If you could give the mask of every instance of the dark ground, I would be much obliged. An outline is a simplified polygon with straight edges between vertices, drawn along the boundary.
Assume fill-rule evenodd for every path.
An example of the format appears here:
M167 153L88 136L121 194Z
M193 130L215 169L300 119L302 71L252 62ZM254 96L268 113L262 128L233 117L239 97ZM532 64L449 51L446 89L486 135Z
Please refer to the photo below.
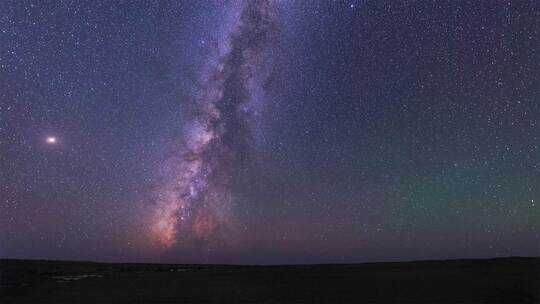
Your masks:
M483 260L463 260L331 265L286 266L167 265L163 264L114 264L83 262L0 260L0 303L252 303L455 303L540 303L540 258L499 258Z

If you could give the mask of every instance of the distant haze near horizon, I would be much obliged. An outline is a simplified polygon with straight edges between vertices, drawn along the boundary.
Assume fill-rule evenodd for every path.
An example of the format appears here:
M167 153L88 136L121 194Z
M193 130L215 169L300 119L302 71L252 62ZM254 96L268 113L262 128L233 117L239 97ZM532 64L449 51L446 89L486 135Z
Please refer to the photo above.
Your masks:
M540 1L428 1L406 2L358 0L330 1L99 1L53 2L8 0L0 3L0 235L0 258L172 263L285 264L344 263L523 256L540 256Z
M247 266L245 267L253 266L270 267L289 266L293 267L298 266L322 266L326 265L333 266L341 266L354 265L363 266L375 264L386 265L392 264L401 265L416 265L424 263L465 263L469 262L474 263L488 263L491 261L509 261L510 264L513 261L530 262L535 265L534 261L540 259L540 256L509 256L507 257L489 257L467 258L433 259L390 260L371 260L367 261L341 262L333 260L329 262L318 260L311 262L307 260L295 263L285 260L282 262L246 262L247 260L241 260L238 262L211 263L199 262L200 263L158 261L154 260L148 261L131 261L121 260L115 261L107 260L103 261L97 260L91 260L73 259L69 260L63 259L35 259L13 258L0 258L0 262L6 263L6 265L11 263L17 265L31 265L35 263L43 264L58 265L96 264L111 265L138 265L142 266L147 265L165 266L169 265L186 266L206 266L210 267L217 266Z

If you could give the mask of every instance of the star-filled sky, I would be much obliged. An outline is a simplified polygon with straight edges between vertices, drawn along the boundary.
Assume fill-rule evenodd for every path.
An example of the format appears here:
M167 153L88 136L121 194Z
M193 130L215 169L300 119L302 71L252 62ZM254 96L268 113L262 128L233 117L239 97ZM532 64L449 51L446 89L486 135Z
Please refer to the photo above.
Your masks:
M0 1L0 258L21 258L198 263L313 263L540 255L540 2L536 1L159 1L7 1Z

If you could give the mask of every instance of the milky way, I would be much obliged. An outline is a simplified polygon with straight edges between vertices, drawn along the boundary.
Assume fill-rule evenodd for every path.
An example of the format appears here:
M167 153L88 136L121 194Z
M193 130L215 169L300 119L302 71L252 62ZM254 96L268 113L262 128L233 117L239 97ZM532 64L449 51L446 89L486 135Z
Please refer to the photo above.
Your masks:
M226 50L218 52L218 57L202 76L201 84L193 100L196 115L185 133L185 146L168 163L166 183L159 189L152 232L157 240L165 247L170 247L180 242L199 242L205 244L220 238L229 230L234 219L234 200L230 185L235 166L244 160L248 151L252 132L251 127L252 114L249 105L265 67L268 63L268 51L276 34L277 27L274 9L269 1L249 1L242 4L238 19L228 34L225 46L218 46Z

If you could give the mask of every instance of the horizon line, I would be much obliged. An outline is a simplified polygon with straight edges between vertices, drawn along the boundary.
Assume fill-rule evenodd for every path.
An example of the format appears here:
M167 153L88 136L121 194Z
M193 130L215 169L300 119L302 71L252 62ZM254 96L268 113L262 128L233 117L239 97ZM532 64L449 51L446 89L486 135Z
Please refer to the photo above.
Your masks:
M460 258L438 259L397 260L389 261L356 262L335 262L313 263L293 263L289 264L283 263L277 263L259 264L255 263L247 264L223 263L176 263L154 262L110 262L104 261L82 260L47 259L21 258L0 258L0 262L18 261L23 262L49 262L72 263L85 263L100 264L123 265L173 265L196 266L322 266L329 265L327 266L352 265L381 264L400 263L440 262L465 261L491 260L514 259L540 259L540 256L499 256L497 257L484 257Z

